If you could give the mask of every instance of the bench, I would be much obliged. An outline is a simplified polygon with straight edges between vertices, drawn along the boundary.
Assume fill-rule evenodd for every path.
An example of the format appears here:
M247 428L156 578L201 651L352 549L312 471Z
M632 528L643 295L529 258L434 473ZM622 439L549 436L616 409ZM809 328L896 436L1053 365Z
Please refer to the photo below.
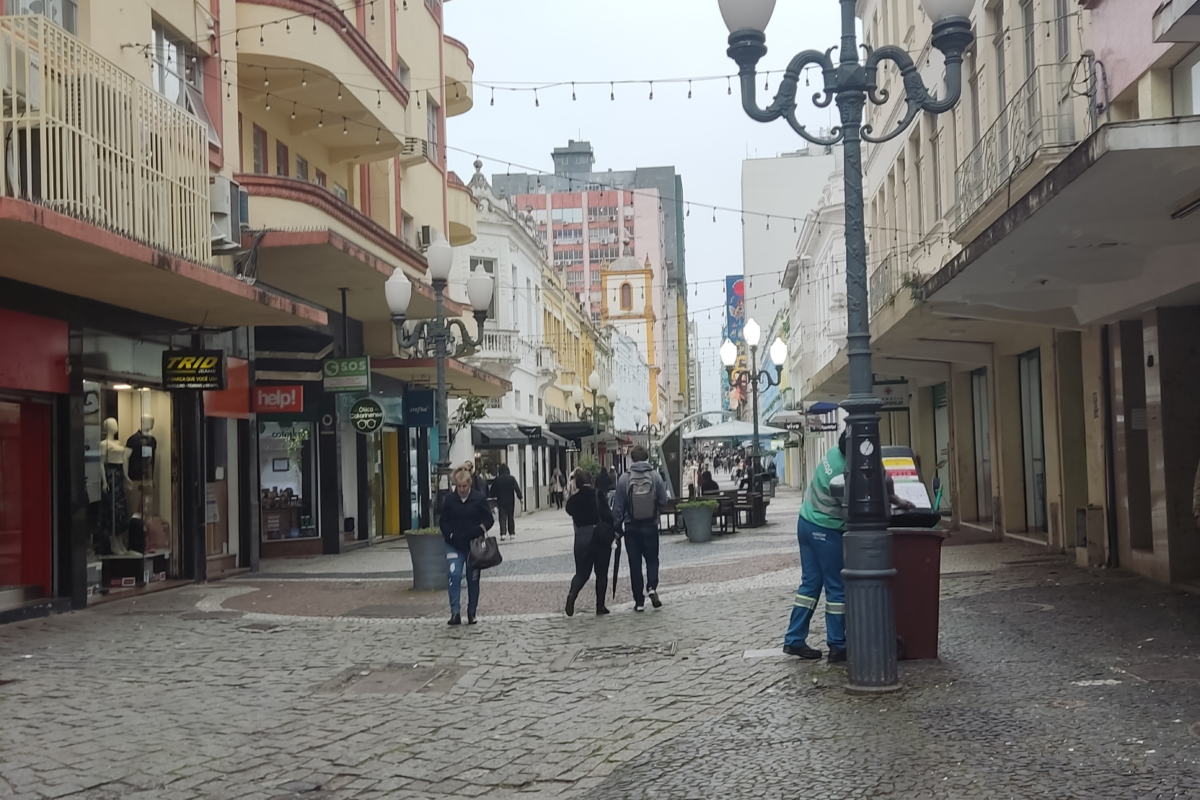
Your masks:
M734 508L737 519L737 525L754 528L764 526L766 522L766 510L770 503L770 500L757 493L752 493L747 490L738 490ZM742 522L742 515L745 515L745 522Z

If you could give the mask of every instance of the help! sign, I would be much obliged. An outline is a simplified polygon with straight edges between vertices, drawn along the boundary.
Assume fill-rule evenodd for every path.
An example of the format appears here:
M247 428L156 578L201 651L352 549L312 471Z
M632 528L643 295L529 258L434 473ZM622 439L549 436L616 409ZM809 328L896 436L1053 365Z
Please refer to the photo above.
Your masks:
M298 385L291 386L255 386L253 400L253 409L255 413L272 414L294 414L303 412L303 387Z

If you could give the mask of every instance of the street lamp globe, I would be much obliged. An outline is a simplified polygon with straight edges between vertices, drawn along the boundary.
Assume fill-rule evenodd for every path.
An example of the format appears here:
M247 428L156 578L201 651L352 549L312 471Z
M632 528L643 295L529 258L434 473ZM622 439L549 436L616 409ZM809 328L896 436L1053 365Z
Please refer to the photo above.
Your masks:
M611 404L615 406L619 400L619 390L616 384L612 384L605 392L605 394Z
M927 15L933 22L937 22L954 17L968 17L975 4L975 0L920 0Z
M392 315L401 318L405 317L411 301L412 286L409 280L400 269L396 269L385 283L385 298Z
M601 384L601 379L597 371L593 370L588 379L588 387L593 392L598 392Z
M770 356L773 364L778 367L782 367L786 363L787 355L787 345L782 339L777 337L770 347Z
M770 21L776 4L776 0L719 0L719 7L725 22L731 33L746 30L750 30L763 33Z
M733 367L736 363L738 352L736 345L733 344L731 340L726 339L719 350L720 358L723 366L728 367Z
M584 393L582 387L576 385L571 392L571 398L574 405L581 406L584 400Z
M748 318L743 328L743 336L748 346L757 347L761 338L761 328L757 322L752 318Z
M449 278L454 259L454 251L448 241L439 235L433 241L427 249L425 254L427 260L430 277L435 280L445 281Z
M486 312L492 303L494 282L491 276L483 272L479 272L472 275L467 281L467 293L470 304L476 312Z

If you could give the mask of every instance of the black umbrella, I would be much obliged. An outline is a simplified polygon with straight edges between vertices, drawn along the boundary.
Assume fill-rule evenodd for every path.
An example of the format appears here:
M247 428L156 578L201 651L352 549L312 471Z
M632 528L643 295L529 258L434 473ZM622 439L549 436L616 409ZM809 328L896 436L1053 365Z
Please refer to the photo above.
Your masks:
M612 595L614 599L617 590L617 586L622 546L622 537L618 535L614 541L615 557L613 566L612 585Z

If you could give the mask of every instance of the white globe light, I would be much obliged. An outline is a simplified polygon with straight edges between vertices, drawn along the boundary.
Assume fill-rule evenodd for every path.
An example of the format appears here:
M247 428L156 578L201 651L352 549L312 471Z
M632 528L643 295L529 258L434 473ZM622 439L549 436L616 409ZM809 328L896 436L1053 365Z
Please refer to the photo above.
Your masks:
M619 399L619 390L615 383L606 390L605 394L611 403L615 405Z
M576 385L571 392L572 401L574 405L579 406L583 404L584 398L584 393L582 387Z
M922 5L928 17L935 22L953 17L968 17L973 9L975 4L974 0L921 0Z
M601 379L598 373L594 369L588 379L588 387L594 392L598 392L601 384Z
M773 363L777 366L782 366L786 363L787 355L787 344L780 338L776 338L770 348L770 356Z
M467 290L469 302L475 311L486 311L492 302L494 281L492 277L483 272L479 272L472 275L467 281Z
M743 30L751 30L759 32L764 32L772 16L777 0L719 0L719 7L725 22L731 33Z
M747 344L752 347L756 347L759 343L761 338L761 326L752 318L748 318L743 328L743 336Z
M411 301L412 287L411 283L401 270L396 269L385 283L385 299L393 316L405 317Z
M727 338L721 347L719 352L722 364L726 367L731 367L735 365L738 353L737 347Z
M454 251L448 241L438 235L427 249L425 254L428 263L429 275L436 280L448 280L454 260Z

